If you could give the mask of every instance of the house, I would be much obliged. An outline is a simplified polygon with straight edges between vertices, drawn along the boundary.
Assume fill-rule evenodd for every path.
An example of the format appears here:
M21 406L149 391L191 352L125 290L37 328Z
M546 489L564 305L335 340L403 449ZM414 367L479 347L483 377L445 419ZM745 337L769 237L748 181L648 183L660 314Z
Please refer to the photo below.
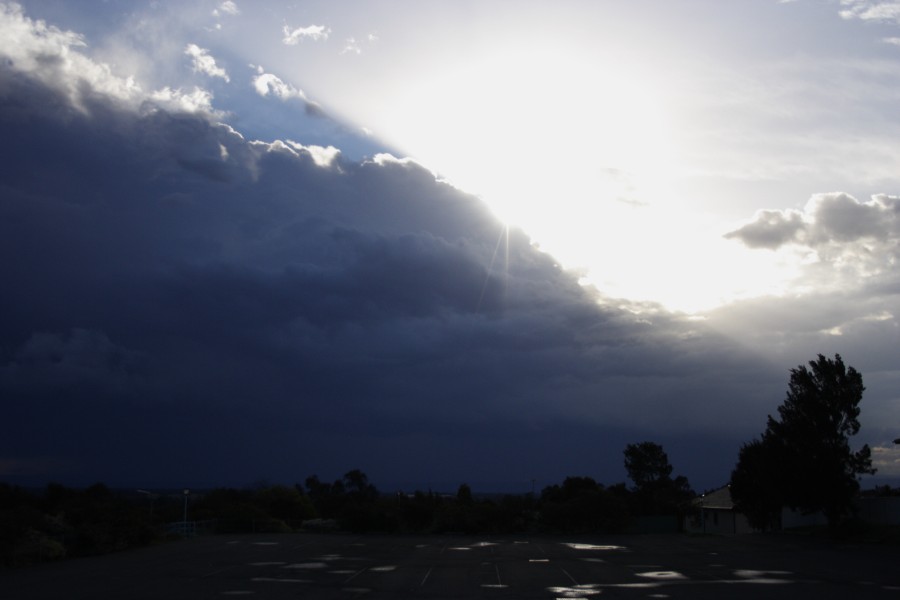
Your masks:
M744 515L736 511L730 491L730 487L726 485L695 498L692 502L693 512L685 518L684 530L689 533L734 534L751 533L759 530L752 528ZM862 521L874 525L900 525L900 496L891 497L865 492L854 500L854 515ZM780 516L780 528L785 530L808 527L823 527L827 525L827 520L822 512L807 513L788 507L783 507Z
M752 528L744 515L736 511L730 491L730 486L726 485L695 498L692 502L694 510L692 515L685 518L685 531L689 533L703 533L732 535L736 534L751 533L757 530Z

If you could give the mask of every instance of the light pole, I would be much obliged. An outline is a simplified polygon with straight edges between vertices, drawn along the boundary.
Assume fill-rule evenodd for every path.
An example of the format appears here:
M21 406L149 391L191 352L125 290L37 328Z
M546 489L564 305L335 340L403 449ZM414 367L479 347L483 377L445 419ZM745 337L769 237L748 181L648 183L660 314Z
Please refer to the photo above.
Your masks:
M138 489L137 492L143 494L147 496L150 502L150 515L151 522L153 517L154 503L155 499L158 498L158 494L142 489Z
M187 537L187 514L188 498L190 494L190 489L184 489L183 494L184 498L183 521L183 534Z

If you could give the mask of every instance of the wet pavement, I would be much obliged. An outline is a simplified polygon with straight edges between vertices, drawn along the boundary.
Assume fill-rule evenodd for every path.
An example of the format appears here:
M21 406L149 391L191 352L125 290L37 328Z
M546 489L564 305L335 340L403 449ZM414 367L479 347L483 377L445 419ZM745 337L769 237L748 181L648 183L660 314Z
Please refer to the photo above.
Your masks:
M694 537L679 535L531 537L519 536L414 536L285 534L262 536L211 536L95 558L72 560L0 572L0 596L3 600L112 599L158 600L250 598L368 599L401 598L711 598L900 598L900 548L823 543L787 536Z

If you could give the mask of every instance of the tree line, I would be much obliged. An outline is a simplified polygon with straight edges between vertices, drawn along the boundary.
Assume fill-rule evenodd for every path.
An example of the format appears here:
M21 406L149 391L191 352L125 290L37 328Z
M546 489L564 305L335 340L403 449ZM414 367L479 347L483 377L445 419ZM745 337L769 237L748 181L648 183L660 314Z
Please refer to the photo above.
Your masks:
M545 487L540 494L477 496L465 482L451 495L418 490L412 493L381 493L361 470L352 470L333 482L324 482L314 475L293 486L263 484L253 489L220 488L190 495L188 510L190 523L206 523L211 533L287 532L301 530L402 533L502 533L623 532L644 515L669 515L678 520L689 508L693 494L685 477L670 477L672 468L662 447L649 441L625 447L625 464L634 486L619 483L608 487L584 476L567 477L562 483ZM100 483L80 491L52 483L40 493L0 483L0 563L8 565L111 552L163 540L169 535L180 535L179 528L167 535L165 525L184 521L184 499L179 493L170 496L112 490Z

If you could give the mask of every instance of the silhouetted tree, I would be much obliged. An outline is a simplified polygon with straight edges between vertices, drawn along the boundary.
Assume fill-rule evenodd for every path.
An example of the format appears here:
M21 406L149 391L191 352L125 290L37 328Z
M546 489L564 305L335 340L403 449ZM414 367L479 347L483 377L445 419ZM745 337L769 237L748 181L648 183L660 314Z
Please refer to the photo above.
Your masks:
M845 367L839 354L832 360L820 354L816 360L792 369L786 399L778 409L779 419L768 416L767 427L758 446L743 448L732 478L737 477L738 488L731 487L737 505L743 507L768 507L776 501L805 513L822 511L832 528L851 511L853 498L859 489L859 475L876 472L871 465L871 452L866 444L857 452L850 451L849 438L859 432L859 405L864 389L861 374L852 367ZM752 485L748 482L769 482L762 485Z
M373 484L369 483L367 475L357 468L346 473L343 478L343 486L350 494L353 499L357 500L370 501L378 497L378 492L376 488Z
M472 504L474 500L473 499L471 487L467 483L462 483L459 487L456 496L456 500L461 504Z
M652 442L647 441L639 443L627 445L624 451L626 471L634 484L632 507L639 514L678 514L687 509L689 501L694 495L686 478L682 476L671 478L673 468L662 446Z
M625 460L625 466L629 477L634 483L637 490L646 488L657 482L669 479L673 469L666 454L661 445L649 441L636 444L628 444L624 450Z
M750 525L759 530L777 529L780 525L780 516L783 503L783 498L776 478L781 471L777 456L773 453L771 444L767 444L760 440L755 440L743 445L740 450L738 463L731 475L730 489L737 510L745 515Z

